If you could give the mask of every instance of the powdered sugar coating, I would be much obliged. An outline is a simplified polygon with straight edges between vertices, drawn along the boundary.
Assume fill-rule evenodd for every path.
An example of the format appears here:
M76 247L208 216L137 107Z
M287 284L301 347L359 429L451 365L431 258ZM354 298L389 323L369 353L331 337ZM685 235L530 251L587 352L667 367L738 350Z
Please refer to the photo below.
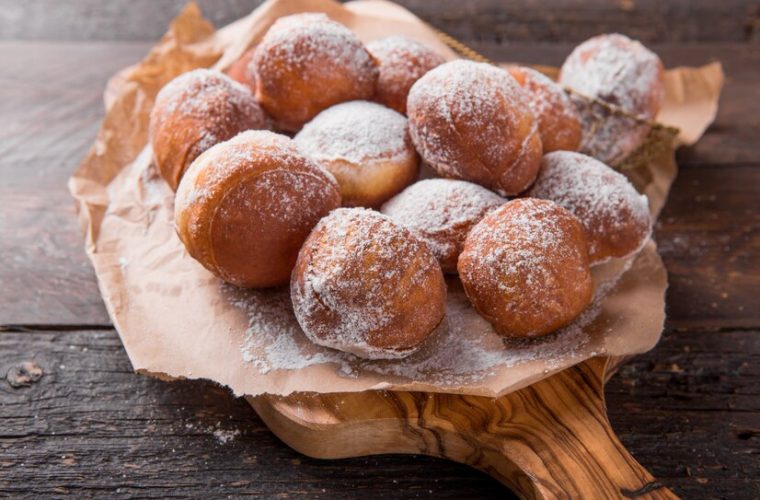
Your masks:
M258 105L249 89L220 72L206 69L197 69L182 74L165 85L159 92L151 113L149 131L159 169L175 190L183 173L196 157L212 146L228 139L247 129L268 129L271 125L269 119Z
M445 62L444 57L429 47L414 40L401 36L391 36L372 41L367 45L367 49L379 62L379 76L377 84L376 99L383 104L392 108L401 113L405 113L407 96L412 85L422 76L429 71Z
M334 104L355 99L368 99L372 96L378 75L377 64L358 38L349 29L320 13L304 13L279 18L269 29L255 50L249 68L257 83L256 97L282 128L295 131L321 111Z
M528 104L539 122L539 127L544 153L556 150L576 150L580 144L581 136L581 119L575 106L567 94L557 83L538 71L524 66L515 66L509 68L510 73L525 91Z
M398 112L376 103L365 101L352 101L333 106L320 113L295 136L295 141L302 152L334 175L340 186L344 206L377 207L415 180L418 175L419 160L408 133L406 118Z
M315 343L371 359L404 357L413 352L441 321L444 312L445 284L438 264L429 249L410 232L378 212L359 208L349 209L336 209L318 223L302 249L291 280L291 295L295 315L305 334Z
M391 217L395 221L411 230L426 243L438 260L445 272L456 273L456 263L469 230L489 212L506 202L504 198L478 185L463 181L444 179L425 179L412 185L383 205L382 212Z
M427 73L413 85L407 102L411 137L420 155L442 176L475 182L505 195L517 194L527 188L534 179L540 162L541 150L537 122L529 108L523 91L506 71L487 64L463 60L455 60L437 67Z
M458 265L459 273L468 296L478 311L492 323L497 331L506 336L528 337L544 335L571 322L589 304L593 291L585 240L580 223L570 212L550 201L528 198L511 201L490 213L473 228L467 238Z
M192 164L179 186L175 202L175 223L179 235L190 255L223 280L244 287L267 287L287 282L301 246L313 227L321 217L341 204L336 182L331 175L299 153L292 140L284 136L264 131L248 131L209 149Z
M333 106L323 111L311 121L296 135L294 139L301 152L320 164L340 160L352 163L360 167L364 163L368 163L379 159L402 160L413 154L408 134L406 118L398 112L376 103L365 101L352 101Z
M558 151L544 156L538 178L527 195L533 197L552 200L575 214L581 222L587 235L589 254L592 261L603 261L610 257L623 257L636 251L648 240L651 229L651 219L646 196L639 194L627 178L596 159L579 153Z
M620 34L609 34L594 37L577 46L563 64L560 75L560 83L587 97L601 100L645 121L653 121L659 110L664 94L663 67L659 57L640 43ZM603 109L590 108L582 99L575 99L581 106L584 134L580 150L612 165L619 163L642 142L648 133L650 127L620 115L610 113Z

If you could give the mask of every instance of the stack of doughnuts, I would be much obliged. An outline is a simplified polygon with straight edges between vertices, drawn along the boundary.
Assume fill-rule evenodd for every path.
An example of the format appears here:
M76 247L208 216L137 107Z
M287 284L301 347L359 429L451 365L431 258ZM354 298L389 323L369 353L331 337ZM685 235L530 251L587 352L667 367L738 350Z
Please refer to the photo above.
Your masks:
M397 359L417 351L441 324L446 312L446 274L457 276L474 308L504 337L532 338L547 335L573 322L591 301L595 291L590 268L609 259L634 256L649 238L652 225L647 201L622 174L607 165L619 163L642 143L662 101L662 66L655 54L622 35L600 35L578 46L563 65L559 83L528 67L503 68L465 60L451 60L415 40L394 36L364 44L348 28L322 14L299 14L278 19L259 42L225 73L195 69L172 80L158 93L150 118L150 139L157 169L175 194L174 221L178 236L190 256L216 277L239 287L264 288L288 285L295 315L306 337L315 343L368 359ZM614 112L601 124L576 102L580 94L598 100L636 124L625 128ZM440 177L419 181L423 161Z

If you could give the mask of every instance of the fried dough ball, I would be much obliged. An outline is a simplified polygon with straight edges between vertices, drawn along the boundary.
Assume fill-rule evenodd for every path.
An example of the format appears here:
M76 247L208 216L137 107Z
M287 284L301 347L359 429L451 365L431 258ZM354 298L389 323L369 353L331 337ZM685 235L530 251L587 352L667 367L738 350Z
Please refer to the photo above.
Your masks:
M367 49L379 61L379 76L377 84L375 100L403 114L406 113L407 96L412 85L422 76L430 70L446 62L443 56L431 48L414 40L401 36L392 36L375 40L367 44Z
M527 196L551 200L573 213L581 222L585 230L589 255L591 262L602 262L612 257L624 257L638 251L648 239L651 232L651 219L646 196L639 194L627 178L594 158L578 153L563 151L557 151L544 156L538 177Z
M255 50L255 47L248 50L235 62L225 71L227 75L234 80L245 85L254 93L256 89L256 83L248 69Z
M442 176L474 182L506 196L520 193L529 187L537 173L542 152L537 123L529 107L523 90L506 71L487 64L457 59L437 67L427 73L412 86L407 103L410 132L414 144L423 159Z
M415 351L436 328L444 316L446 287L442 272L430 250L408 230L396 224L389 218L377 212L360 208L340 208L321 220L304 244L293 272L291 284L291 296L296 317L305 334L316 344L347 352L369 359L385 359L405 357Z
M583 229L577 218L565 209L550 201L530 198L512 200L490 213L474 227L468 236L458 263L459 274L466 294L479 313L492 324L496 332L502 336L519 338L543 336L571 323L592 302L593 286Z
M377 63L357 37L349 29L321 14L308 13L281 17L271 26L254 52L249 69L256 82L256 97L260 104L273 118L277 126L284 130L294 132L317 115L321 111L333 105L350 100L368 100L373 97L378 75Z
M478 185L464 181L437 178L422 180L410 186L383 205L382 212L389 216L396 222L411 230L428 245L438 260L444 272L452 274L457 273L457 261L464 245L465 239L471 228L476 224L489 212L505 203L506 199Z
M158 94L150 115L149 134L158 170L174 192L188 167L199 155L217 143L225 141L247 129L268 129L272 125L248 88L218 71L203 69L197 69L178 76L164 86Z
M261 288L287 283L301 245L319 219L341 204L337 184L331 175L299 153L292 139L266 131L248 131L209 149L194 162L180 183L175 202L175 224L178 235L191 256L218 277L237 286Z
M539 131L544 153L559 150L574 151L578 149L581 139L581 126L580 117L575 106L565 92L557 83L534 69L522 66L513 66L508 69L510 73L526 92L530 108L534 110L535 115L539 122Z
M406 117L377 103L365 101L352 101L334 106L320 113L297 134L294 139L301 152L333 174L338 182L344 206L377 207L410 184L417 178L419 170L419 159L409 137Z
M653 121L660 109L664 94L664 69L659 57L640 43L620 34L607 34L594 37L577 46L563 64L558 82L585 96L603 101L629 114L647 121ZM640 123L627 116L610 112L599 107L590 106L581 98L576 98L582 117L583 135L580 151L613 166L619 164L644 142L651 128L648 123Z

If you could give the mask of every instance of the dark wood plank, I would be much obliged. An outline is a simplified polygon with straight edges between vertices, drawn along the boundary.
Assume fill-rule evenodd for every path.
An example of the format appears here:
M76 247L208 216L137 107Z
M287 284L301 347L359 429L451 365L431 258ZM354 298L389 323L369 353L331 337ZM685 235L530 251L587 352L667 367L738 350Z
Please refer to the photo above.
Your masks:
M83 241L74 212L74 203L68 192L66 181L91 145L103 115L102 92L109 77L121 68L137 61L150 47L144 43L75 44L22 43L0 43L0 55L4 68L0 75L3 97L0 101L0 115L4 124L0 129L0 196L5 206L0 217L0 261L12 264L0 266L0 304L0 323L106 324L110 322L99 295L93 271L84 253Z
M441 0L434 2L427 0L397 0L403 5L433 25L467 41L479 40L500 41L579 41L601 32L623 31L648 42L673 41L756 41L760 14L757 3L750 0L681 0L666 2L654 0L625 0L614 2L603 0L547 0L540 2L529 0L514 0L507 2L496 0ZM36 0L21 2L14 0L0 0L0 38L9 39L82 40L155 40L162 34L166 25L187 0L71 0L64 2L53 0ZM261 0L198 0L199 4L208 18L220 26L246 14L260 4Z
M758 209L757 188L760 182L760 168L756 166L691 166L680 171L656 228L655 235L669 275L669 285L666 301L669 326L680 328L706 328L710 329L755 327L760 325L760 310L757 306L760 281L757 265L760 254L760 213Z
M578 42L600 33L609 32L623 32L647 42L744 41L754 40L758 13L756 4L741 1L713 2L709 0L660 2L656 0L627 0L612 2L601 0L554 0L538 2L523 0L505 2L497 0L480 0L465 2L450 0L431 2L423 0L404 0L399 2L426 21L464 41L487 41Z
M194 381L162 382L133 374L114 331L0 333L0 370L4 373L21 362L32 360L42 368L45 376L28 387L13 388L0 380L0 495L50 496L67 492L79 495L204 496L240 495L397 498L428 497L462 498L503 496L505 492L494 480L466 467L425 457L391 456L322 462L297 455L269 433L248 405L214 384ZM760 394L755 390L760 381L760 331L740 331L721 334L668 335L654 351L635 360L609 383L608 404L612 424L634 455L660 479L686 498L705 497L705 490L717 497L733 492L760 493L757 462L760 410Z
M189 381L168 383L133 374L115 331L84 332L0 333L0 374L23 361L33 360L44 370L44 377L29 387L14 389L0 379L0 496L26 495L43 498L69 492L77 495L173 497L215 497L249 495L288 497L348 497L375 496L401 498L424 496L464 498L474 490L484 497L503 497L503 487L487 476L468 467L426 457L383 457L333 461L312 460L291 450L272 436L247 403L212 383Z
M659 479L672 487L683 498L758 498L760 494L760 394L757 390L760 354L760 336L758 330L725 332L721 334L682 332L666 332L660 344L651 352L633 359L608 383L606 392L608 413L614 428L627 448Z
M0 198L6 201L0 225L0 258L12 266L0 266L0 324L107 324L109 320L102 305L91 269L85 258L71 200L64 183L91 144L103 112L100 95L109 75L140 58L150 45L143 43L99 43L95 44L0 42L0 58L8 71L0 72L0 83L7 98L0 100L0 115L8 126L0 129ZM751 165L760 165L760 151L755 140L760 134L760 102L753 96L760 81L760 49L737 49L736 45L730 45L664 46L661 51L667 63L700 64L713 57L724 60L729 78L716 124L697 146L680 151L679 158L683 168L664 216L671 221L660 226L658 235L671 271L670 311L672 320L701 321L713 327L759 325L757 307L751 307L756 283L751 275L742 275L757 248L757 215L747 211L754 201L758 177ZM569 44L483 44L477 47L495 59L557 64L571 48ZM727 290L719 276L729 276L732 284ZM720 168L720 175L708 171L711 167ZM692 172L689 167L702 165Z

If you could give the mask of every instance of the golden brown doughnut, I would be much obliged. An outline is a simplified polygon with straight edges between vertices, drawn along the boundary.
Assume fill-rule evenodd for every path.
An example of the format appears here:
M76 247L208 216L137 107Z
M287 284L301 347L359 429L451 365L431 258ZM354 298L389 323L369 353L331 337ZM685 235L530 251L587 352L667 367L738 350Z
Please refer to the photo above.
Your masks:
M415 351L435 329L444 316L446 287L440 267L430 250L409 231L378 212L360 208L342 208L332 212L319 222L301 249L291 280L291 296L296 317L305 334L315 343L370 359L385 359L405 357Z
M594 37L577 46L563 64L560 75L560 83L587 97L598 99L649 122L655 119L664 96L664 69L659 57L640 43L620 34L607 34ZM589 107L582 99L575 98L582 112L583 137L580 152L593 156L608 165L617 165L638 147L645 139L651 127L647 123L642 124L624 116Z
M475 182L504 195L518 194L528 188L535 178L539 166L542 150L537 124L523 91L506 71L487 64L457 59L437 67L427 73L412 86L407 103L410 132L413 142L423 159L442 176Z
M274 119L277 125L284 130L295 132L324 109L342 102L359 99L370 100L374 93L378 74L377 63L357 37L344 26L329 19L326 15L309 13L281 17L272 25L256 48L249 69L256 82L256 98L262 106Z
M269 129L270 121L256 102L249 89L218 71L203 69L197 69L181 75L166 84L158 94L150 115L149 134L158 170L172 190L176 190L182 176L192 162L203 152L218 143L229 139L242 131L250 129Z
M410 186L383 205L382 212L390 217L396 222L408 228L427 244L438 260L444 272L453 274L457 273L457 261L463 247L465 239L471 228L476 224L489 212L505 203L506 199L476 184L463 181L437 178L422 180Z
M255 47L245 52L242 57L235 62L226 70L226 74L236 81L245 85L250 89L253 94L256 90L256 83L248 69L255 49Z
M193 162L180 184L175 201L175 224L177 232L189 254L215 275L228 282L243 287L268 287L287 283L301 245L319 219L341 203L337 183L328 173L300 154L290 138L267 131L248 131L211 148Z
M646 196L640 195L626 177L593 158L579 153L564 151L557 151L544 156L538 177L527 196L551 200L565 208L577 216L584 228L591 262L601 262L613 257L623 257L635 252L647 241L651 231L651 219Z
M579 148L581 137L581 126L580 117L575 106L562 88L554 81L534 69L522 66L511 66L508 71L525 91L530 107L534 112L539 122L539 131L544 153L559 150L575 151Z
M304 127L294 138L301 152L333 174L338 182L344 206L377 207L417 179L419 168L419 159L409 137L406 117L377 103L365 101L352 101L331 107L323 111Z
M379 76L377 84L375 99L379 102L405 115L407 98L411 86L422 76L430 70L444 63L444 57L429 47L414 40L401 36L391 36L375 40L367 44L367 49L379 61Z
M515 199L491 212L472 229L467 238L458 263L459 274L466 294L479 313L494 326L497 333L507 337L533 337L545 335L572 322L591 303L593 287L583 229L580 223L572 213L550 201L531 198Z

